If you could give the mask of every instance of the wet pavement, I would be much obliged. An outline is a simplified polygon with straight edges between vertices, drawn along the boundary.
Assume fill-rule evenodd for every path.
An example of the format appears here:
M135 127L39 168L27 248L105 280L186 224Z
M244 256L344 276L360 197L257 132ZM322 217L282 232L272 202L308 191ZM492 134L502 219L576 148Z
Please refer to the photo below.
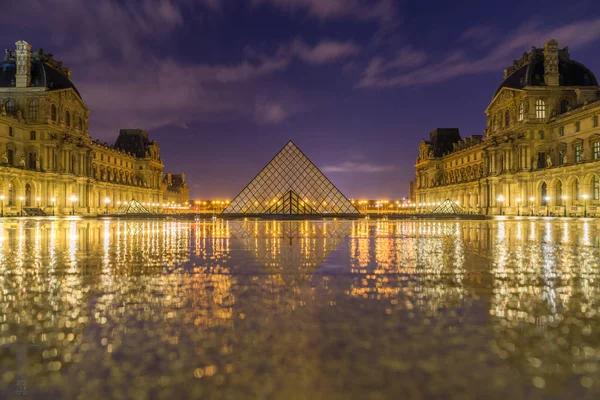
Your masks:
M0 219L0 399L311 399L595 399L600 397L600 328L599 247L600 221L547 219L476 221L225 221Z

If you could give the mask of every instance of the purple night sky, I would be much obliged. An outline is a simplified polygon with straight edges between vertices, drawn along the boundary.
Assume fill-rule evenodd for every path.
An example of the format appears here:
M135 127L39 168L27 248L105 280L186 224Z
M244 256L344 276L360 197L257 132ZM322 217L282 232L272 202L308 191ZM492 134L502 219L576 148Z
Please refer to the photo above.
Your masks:
M436 127L459 127L462 135L481 134L485 126L484 110L502 79L503 69L533 45L538 46L555 37L561 46L570 46L571 56L600 76L600 1L493 2L429 2L378 0L142 0L133 1L19 0L0 15L0 31L4 46L12 49L19 38L28 41L36 51L41 46L73 70L73 80L91 111L90 130L92 136L113 144L120 128L144 128L160 145L166 171L187 173L191 198L233 198L288 140L293 140L349 198L398 198L406 195L419 142Z

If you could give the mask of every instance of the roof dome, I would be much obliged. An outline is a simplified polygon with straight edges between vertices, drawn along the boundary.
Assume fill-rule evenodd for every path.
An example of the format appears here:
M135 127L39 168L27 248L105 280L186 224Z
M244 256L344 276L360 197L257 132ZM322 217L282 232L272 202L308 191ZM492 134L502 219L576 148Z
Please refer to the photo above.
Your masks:
M524 53L521 59L513 61L513 65L505 70L505 78L496 91L494 97L504 87L518 89L522 89L527 86L546 86L544 75L545 75L544 57L543 49L533 47L531 53ZM592 71L582 64L570 59L568 48L565 48L558 51L558 62L559 86L599 86L596 78Z
M30 75L31 79L30 83L30 87L45 87L51 90L56 90L72 88L77 94L81 98L80 94L75 86L69 78L70 70L66 68L62 67L62 63L53 59L51 54L45 54L41 51L32 53ZM15 87L16 76L16 62L14 52L7 50L4 60L0 62L0 87Z

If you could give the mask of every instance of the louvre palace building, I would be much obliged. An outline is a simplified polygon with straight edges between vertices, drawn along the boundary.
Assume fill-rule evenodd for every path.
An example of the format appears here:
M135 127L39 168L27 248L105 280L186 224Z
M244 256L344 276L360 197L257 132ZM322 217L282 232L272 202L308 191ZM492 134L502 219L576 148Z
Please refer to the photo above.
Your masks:
M504 80L499 86L486 110L487 126L482 135L461 138L457 128L440 128L431 132L429 139L421 142L417 159L413 199L419 212L428 212L446 199L452 199L466 212L493 215L569 215L573 216L600 215L600 125L600 88L592 71L571 58L567 47L560 49L556 40L550 40L541 48L533 48L504 71Z
M92 215L115 209L121 204L133 199L152 207L159 207L163 200L163 193L168 190L172 192L178 188L169 187L162 174L163 166L157 142L150 140L147 133L139 129L122 129L114 145L108 145L92 139L88 131L88 117L90 112L71 80L71 71L41 49L36 52L31 52L31 47L26 41L17 41L15 51L7 49L0 67L0 197L3 215L24 215L63 214Z

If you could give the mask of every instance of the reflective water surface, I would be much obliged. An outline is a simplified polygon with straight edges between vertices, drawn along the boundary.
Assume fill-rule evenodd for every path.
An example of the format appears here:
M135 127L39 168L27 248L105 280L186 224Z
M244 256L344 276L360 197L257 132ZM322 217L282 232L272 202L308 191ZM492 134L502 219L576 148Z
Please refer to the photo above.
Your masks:
M89 220L0 220L0 398L99 399L269 399L506 398L519 399L598 398L600 394L600 331L599 246L600 222L549 220L491 221L312 221L308 222Z

